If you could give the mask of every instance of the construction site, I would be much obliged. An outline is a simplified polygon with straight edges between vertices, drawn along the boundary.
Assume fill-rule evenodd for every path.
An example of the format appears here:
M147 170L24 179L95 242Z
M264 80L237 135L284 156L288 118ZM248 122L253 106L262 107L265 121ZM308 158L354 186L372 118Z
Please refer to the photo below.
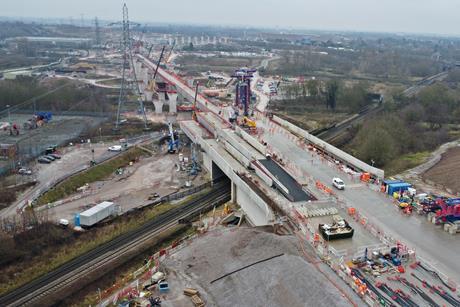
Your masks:
M241 52L213 50L214 46L238 48L240 42L232 36L179 35L142 31L131 21L126 4L122 8L122 21L108 24L104 34L108 43L102 46L100 29L96 19L97 42L85 53L87 41L57 40L55 44L73 45L75 54L49 66L30 69L45 79L65 79L84 91L101 90L101 96L79 100L84 108L57 109L52 100L36 105L36 99L28 99L20 107L10 106L0 113L0 173L5 179L4 187L15 191L15 198L0 210L1 232L11 240L48 222L66 236L67 242L17 260L21 267L13 275L14 255L0 271L8 280L0 279L0 305L192 306L460 306L458 291L460 271L456 258L459 254L460 196L458 181L446 179L445 173L458 164L458 142L452 142L425 163L398 176L389 176L373 162L361 160L328 142L327 137L343 131L340 124L315 134L272 110L269 105L274 98L286 95L279 88L284 77L266 74L267 66L281 55L264 49ZM368 116L367 110L342 121L343 125ZM229 68L238 56L248 66ZM378 112L381 106L377 104L369 112ZM37 268L26 267L24 263L35 263ZM211 50L197 51L200 46Z

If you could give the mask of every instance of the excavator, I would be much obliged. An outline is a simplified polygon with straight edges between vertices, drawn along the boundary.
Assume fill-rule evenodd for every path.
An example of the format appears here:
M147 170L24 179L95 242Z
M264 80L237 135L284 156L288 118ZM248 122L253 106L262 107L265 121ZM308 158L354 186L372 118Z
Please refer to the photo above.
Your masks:
M242 126L245 127L252 129L256 129L257 128L256 123L255 121L251 119L246 116L244 118L243 116Z

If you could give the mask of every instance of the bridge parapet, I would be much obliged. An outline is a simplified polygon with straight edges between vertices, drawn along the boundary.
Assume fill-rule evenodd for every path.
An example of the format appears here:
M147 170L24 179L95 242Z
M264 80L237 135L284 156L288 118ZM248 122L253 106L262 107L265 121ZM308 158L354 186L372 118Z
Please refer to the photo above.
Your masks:
M297 126L275 115L273 117L273 121L289 131L294 134L307 140L308 142L332 155L337 159L354 168L364 172L367 172L376 177L380 179L384 179L384 171L380 169L374 167L333 146L322 140L308 133L308 132Z

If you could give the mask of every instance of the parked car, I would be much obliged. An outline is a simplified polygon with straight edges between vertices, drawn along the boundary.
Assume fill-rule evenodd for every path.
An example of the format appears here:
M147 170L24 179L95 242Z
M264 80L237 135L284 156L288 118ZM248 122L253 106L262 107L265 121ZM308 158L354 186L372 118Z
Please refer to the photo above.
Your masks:
M157 193L152 193L154 194L149 195L148 200L154 200L160 197L161 196Z
M49 156L50 156L56 159L61 159L61 156L57 154L53 153L48 155Z
M44 157L52 161L53 161L57 159L55 158L51 155L45 155Z
M337 178L333 178L332 181L333 186L340 190L344 190L345 189L345 185L343 181L344 180L340 180L342 179L335 177Z
M69 221L66 219L60 219L59 221L59 225L65 228L66 227L69 225Z
M32 175L32 170L24 168L20 168L19 170L18 168L18 174L25 175Z
M117 152L123 151L122 150L122 146L120 145L112 145L114 146L110 146L108 149L108 151Z
M37 159L38 163L46 164L50 164L52 161L49 159L43 156L41 157L40 157Z

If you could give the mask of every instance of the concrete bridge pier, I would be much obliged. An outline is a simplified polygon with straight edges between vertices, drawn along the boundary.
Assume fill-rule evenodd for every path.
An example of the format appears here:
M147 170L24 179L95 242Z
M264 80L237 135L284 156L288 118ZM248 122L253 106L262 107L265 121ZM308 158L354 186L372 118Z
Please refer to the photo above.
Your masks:
M153 103L155 107L155 113L157 114L161 114L163 110L163 105L164 105L166 100L165 93L163 92L159 92L158 95L159 99L157 100L153 100Z
M237 188L236 184L232 182L231 185L231 202L235 204L237 203Z
M145 90L146 86L143 82L139 82L138 84L139 88L141 94L145 94Z
M169 112L173 114L177 113L177 102L178 94L176 93L170 93L168 94L169 102Z
M163 107L164 103L163 101L159 100L153 100L153 102L155 109L155 113L157 114L161 114L162 112Z
M153 95L153 91L148 90L144 90L144 94L146 99L146 101L152 101Z

